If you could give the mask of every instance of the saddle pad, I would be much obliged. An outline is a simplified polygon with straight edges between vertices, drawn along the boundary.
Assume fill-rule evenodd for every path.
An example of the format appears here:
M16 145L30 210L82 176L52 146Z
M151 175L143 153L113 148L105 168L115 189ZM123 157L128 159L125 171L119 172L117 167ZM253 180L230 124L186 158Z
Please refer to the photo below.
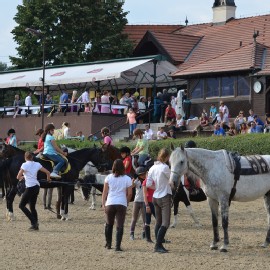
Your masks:
M240 175L253 175L260 174L269 173L269 166L265 159L261 156L259 155L254 155L250 156L241 156L240 162L241 166Z
M64 165L62 169L59 173L61 175L65 174L71 170L71 166L66 157L66 156L60 154L65 160L66 161L66 165ZM40 159L46 162L50 162L52 167L56 166L55 165L53 161L48 159L48 158L43 155L40 155L39 159Z

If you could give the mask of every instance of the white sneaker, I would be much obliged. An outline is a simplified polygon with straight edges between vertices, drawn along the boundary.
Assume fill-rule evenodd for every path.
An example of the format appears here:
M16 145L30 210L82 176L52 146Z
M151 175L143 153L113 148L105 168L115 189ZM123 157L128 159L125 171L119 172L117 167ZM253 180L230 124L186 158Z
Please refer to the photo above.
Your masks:
M54 172L53 172L49 175L53 178L60 178L62 177Z

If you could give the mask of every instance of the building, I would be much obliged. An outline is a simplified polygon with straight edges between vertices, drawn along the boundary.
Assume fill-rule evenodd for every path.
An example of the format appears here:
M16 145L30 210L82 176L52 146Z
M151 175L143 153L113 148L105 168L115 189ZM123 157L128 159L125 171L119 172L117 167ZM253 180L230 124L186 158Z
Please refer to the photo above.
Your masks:
M194 115L200 115L202 108L208 109L212 103L218 104L222 99L230 109L230 113L232 117L238 114L239 110L244 110L246 114L250 108L253 108L256 114L263 115L270 112L270 14L239 19L235 18L236 5L234 0L216 0L213 4L213 21L210 23L191 25L186 21L186 25L171 26L171 29L158 27L146 31L142 38L137 44L134 49L134 56L141 56L147 54L159 53L165 55L169 61L178 67L179 71L173 74L173 78L181 78L187 80L187 86L188 94L192 101L192 109L191 113ZM134 26L130 34L135 32ZM128 25L126 32L130 29Z

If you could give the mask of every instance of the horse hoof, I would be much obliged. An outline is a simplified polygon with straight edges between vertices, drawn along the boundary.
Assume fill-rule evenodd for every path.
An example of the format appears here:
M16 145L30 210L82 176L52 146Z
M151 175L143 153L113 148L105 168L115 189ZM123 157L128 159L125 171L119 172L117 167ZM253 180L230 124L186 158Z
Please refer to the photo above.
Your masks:
M217 250L218 249L218 245L215 243L214 243L210 245L210 249L213 250Z
M222 248L221 247L220 252L226 252L229 251L225 248Z
M66 219L63 215L61 218L62 221L65 221Z
M209 248L212 250L217 250L219 248L215 246L214 246Z
M175 228L175 225L174 224L169 227L171 228Z

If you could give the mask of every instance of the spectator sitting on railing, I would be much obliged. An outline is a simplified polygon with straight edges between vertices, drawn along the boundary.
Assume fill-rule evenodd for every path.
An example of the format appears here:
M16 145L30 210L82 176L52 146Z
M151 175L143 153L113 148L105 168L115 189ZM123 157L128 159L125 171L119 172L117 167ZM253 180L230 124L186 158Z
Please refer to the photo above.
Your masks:
M91 134L88 136L88 139L91 141L98 141L98 139L95 135ZM84 137L84 136L83 135L83 137Z
M263 132L264 126L264 124L262 120L256 115L254 115L254 121L256 124L258 132L259 133Z
M264 132L264 133L268 133L270 129L270 114L266 113L265 118L265 122L264 127L265 125Z
M176 118L176 113L174 109L172 107L170 103L169 104L168 102L167 107L165 111L165 117L164 122L166 125L167 121L174 121Z
M236 118L235 117L234 123L237 131L238 131L239 133L240 129L242 123L246 123L246 118L244 116L244 112L241 110Z
M160 129L157 133L157 140L160 140L167 139L168 136L164 129L164 127L160 127Z
M215 124L214 130L214 134L212 135L217 136L225 136L226 135L225 131L218 122L217 124Z
M174 139L176 139L176 137L174 129L171 127L168 132L168 137Z
M16 107L15 110L15 114L18 113L16 114L20 114L21 109L20 111L19 108L20 105L21 107L21 101L18 94L16 94L15 97L13 104L14 107Z
M240 130L239 133L242 134L247 134L249 129L246 123L242 123L240 126Z
M145 124L144 138L148 140L152 140L153 138L153 134L154 136L152 129L150 129L148 123L146 126Z
M172 126L173 130L176 131L181 131L186 130L186 122L185 120L181 114L178 114L176 117L176 121L174 126Z
M83 135L82 131L78 131L77 133L76 131L76 136L80 141L84 141L85 140L85 136ZM89 135L89 139L90 141L90 136L97 138L97 137L92 135L92 134Z
M235 124L233 123L229 123L229 129L226 133L226 135L230 136L234 136L237 135L237 131L235 127Z
M201 115L200 120L200 124L193 130L198 132L196 133L198 134L205 128L209 126L209 122L208 118L205 114L204 111Z

